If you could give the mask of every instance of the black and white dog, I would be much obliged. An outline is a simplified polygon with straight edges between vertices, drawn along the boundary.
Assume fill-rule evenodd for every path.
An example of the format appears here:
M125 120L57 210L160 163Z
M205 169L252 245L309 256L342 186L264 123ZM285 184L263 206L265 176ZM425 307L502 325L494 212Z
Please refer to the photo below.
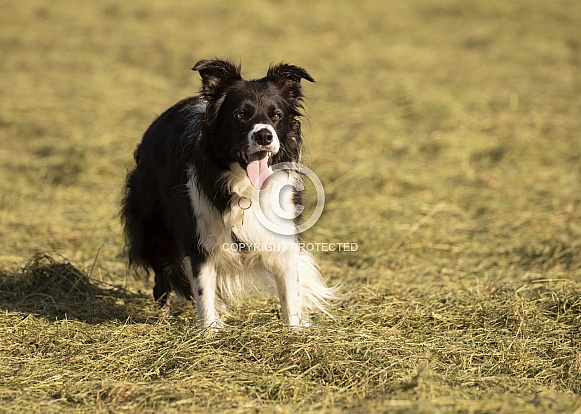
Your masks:
M238 66L224 60L201 60L192 69L200 73L202 80L201 96L184 99L166 111L149 127L135 153L136 167L127 177L122 213L129 250L130 263L155 272L154 298L163 305L172 290L181 297L195 300L200 328L218 328L227 305L250 289L267 290L278 295L282 307L281 317L287 326L309 326L309 311L317 310L327 313L328 302L337 298L336 289L325 286L313 256L300 245L297 233L298 219L280 218L268 204L275 197L286 212L296 211L301 201L299 173L291 168L274 172L272 166L281 163L299 163L302 144L300 119L303 99L301 80L315 81L303 68L287 64L272 65L263 79L243 80ZM265 218L285 231L274 231L263 224ZM243 244L251 249L233 248Z

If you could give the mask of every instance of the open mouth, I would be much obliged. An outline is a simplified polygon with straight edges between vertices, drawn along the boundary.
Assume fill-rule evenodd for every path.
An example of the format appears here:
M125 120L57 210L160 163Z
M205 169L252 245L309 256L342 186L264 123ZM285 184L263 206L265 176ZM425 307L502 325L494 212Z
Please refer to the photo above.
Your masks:
M241 165L246 171L246 173L253 187L260 190L266 187L268 183L268 178L272 173L272 151L259 151L248 154L246 153L241 154Z

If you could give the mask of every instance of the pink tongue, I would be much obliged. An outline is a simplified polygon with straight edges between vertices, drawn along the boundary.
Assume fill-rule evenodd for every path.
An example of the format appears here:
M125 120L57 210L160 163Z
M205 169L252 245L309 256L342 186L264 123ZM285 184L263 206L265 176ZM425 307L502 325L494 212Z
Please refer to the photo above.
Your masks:
M267 179L271 172L266 172L271 170L268 165L268 155L266 151L261 151L248 155L249 162L246 168L246 172L249 179L253 187L259 190L263 189L267 183Z

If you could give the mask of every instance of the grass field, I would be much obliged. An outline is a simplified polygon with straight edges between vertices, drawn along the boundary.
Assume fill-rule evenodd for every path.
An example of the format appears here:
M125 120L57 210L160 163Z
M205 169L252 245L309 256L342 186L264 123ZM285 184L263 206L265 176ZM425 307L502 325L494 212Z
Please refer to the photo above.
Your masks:
M39 412L408 413L581 413L581 4L577 0L529 1L414 0L406 2L359 0L207 2L59 1L22 0L2 3L0 26L0 412ZM358 243L357 252L315 252L325 276L351 298L333 308L336 321L318 315L315 329L288 331L280 325L277 300L252 298L233 311L229 328L209 338L195 328L195 307L174 301L169 312L158 310L150 296L151 283L128 274L118 213L125 173L132 165L132 152L149 123L172 103L199 90L199 75L189 70L198 59L220 57L242 63L246 77L262 77L271 62L286 61L306 67L318 82L306 85L307 101L304 129L308 149L305 161L324 182L327 200L322 218L305 236L307 241Z

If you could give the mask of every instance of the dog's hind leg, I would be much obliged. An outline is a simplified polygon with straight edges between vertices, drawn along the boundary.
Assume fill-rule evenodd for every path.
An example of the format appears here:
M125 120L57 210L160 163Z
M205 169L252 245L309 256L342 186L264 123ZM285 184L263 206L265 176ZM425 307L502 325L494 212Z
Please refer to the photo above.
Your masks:
M171 288L167 277L161 269L154 269L155 275L155 284L153 290L154 299L162 308L167 302L168 298Z
M191 283L188 279L186 269L184 269L183 263L178 260L172 260L171 263L155 263L151 265L155 273L155 285L153 289L154 300L159 303L160 307L163 307L167 302L170 292L174 291L181 297L188 300L192 299L192 292Z

